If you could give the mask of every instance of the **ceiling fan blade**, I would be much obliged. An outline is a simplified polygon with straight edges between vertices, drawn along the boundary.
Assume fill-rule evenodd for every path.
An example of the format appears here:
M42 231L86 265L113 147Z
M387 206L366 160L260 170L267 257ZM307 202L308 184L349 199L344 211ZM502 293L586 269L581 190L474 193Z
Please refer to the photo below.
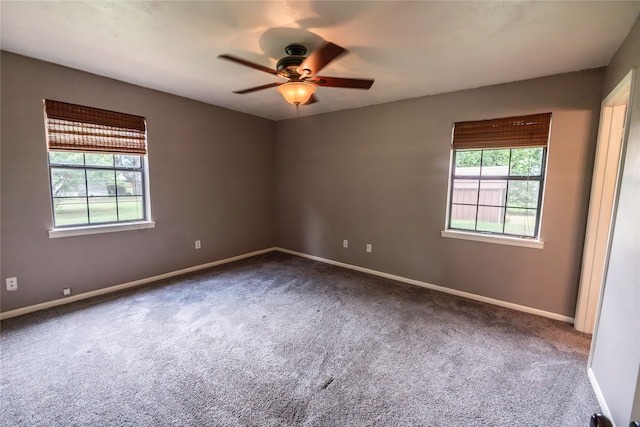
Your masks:
M310 98L304 105L309 105L318 102L318 100L314 93Z
M298 68L300 74L304 74L304 70L309 70L310 75L312 76L316 74L323 68L339 56L347 52L347 50L335 44L328 42L327 44L312 53L302 62Z
M318 86L337 87L344 88L365 89L369 89L373 85L374 81L373 79L362 79L342 78L321 76L317 76L312 79L308 81Z
M243 59L232 56L230 55L224 54L217 57L223 59L224 59L241 64L242 65L255 69L274 75L278 75L277 71L252 62L247 61Z
M240 94L244 94L257 91L274 87L276 87L282 84L281 82L273 82L275 83L270 83L265 85L259 86L233 92L233 93Z

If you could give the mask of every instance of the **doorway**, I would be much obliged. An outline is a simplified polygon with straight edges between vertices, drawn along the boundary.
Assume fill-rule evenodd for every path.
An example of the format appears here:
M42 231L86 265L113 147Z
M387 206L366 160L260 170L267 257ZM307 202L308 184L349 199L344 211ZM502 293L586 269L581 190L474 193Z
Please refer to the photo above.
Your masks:
M611 237L611 228L620 170L622 146L625 139L625 127L631 90L633 72L630 72L607 97L602 104L599 130L588 214L580 282L574 327L579 331L592 334L594 330L595 320L606 268Z

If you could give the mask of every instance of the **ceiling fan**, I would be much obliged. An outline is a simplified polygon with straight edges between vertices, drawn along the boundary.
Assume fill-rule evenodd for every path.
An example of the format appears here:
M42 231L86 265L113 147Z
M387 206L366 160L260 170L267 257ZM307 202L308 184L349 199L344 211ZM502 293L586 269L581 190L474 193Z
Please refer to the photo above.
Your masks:
M318 72L338 57L348 52L346 49L332 43L327 43L307 56L307 48L300 44L289 44L285 49L286 56L278 61L275 70L231 55L224 54L217 57L224 59L286 79L286 82L276 82L233 92L239 94L245 94L265 89L276 87L278 92L284 97L286 101L297 106L318 102L315 96L316 86L329 87L363 89L369 89L374 83L374 79L360 79L318 76Z

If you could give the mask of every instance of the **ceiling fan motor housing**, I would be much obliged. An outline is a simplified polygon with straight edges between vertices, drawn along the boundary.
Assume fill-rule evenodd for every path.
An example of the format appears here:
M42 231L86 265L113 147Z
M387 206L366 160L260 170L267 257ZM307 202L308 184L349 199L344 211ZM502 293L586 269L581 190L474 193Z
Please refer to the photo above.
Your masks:
M293 72L297 74L297 67L304 61L307 50L303 45L297 44L290 44L285 48L285 52L288 56L284 57L278 61L276 67L277 71L286 71Z

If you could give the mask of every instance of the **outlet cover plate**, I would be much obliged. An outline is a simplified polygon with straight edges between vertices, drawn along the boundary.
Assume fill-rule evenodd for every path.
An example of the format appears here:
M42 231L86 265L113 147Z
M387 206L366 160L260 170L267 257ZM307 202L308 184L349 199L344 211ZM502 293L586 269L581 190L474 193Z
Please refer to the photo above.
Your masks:
M6 287L7 291L17 291L17 277L13 277L9 278L6 278Z

